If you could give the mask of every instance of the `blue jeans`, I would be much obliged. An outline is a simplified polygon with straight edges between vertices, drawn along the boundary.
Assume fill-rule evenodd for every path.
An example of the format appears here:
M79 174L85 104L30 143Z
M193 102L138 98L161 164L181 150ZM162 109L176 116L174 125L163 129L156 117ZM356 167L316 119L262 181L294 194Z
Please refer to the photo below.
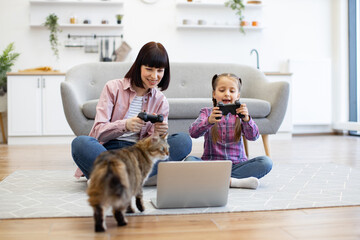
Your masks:
M77 136L72 142L71 149L72 147L72 156L76 164L81 170L84 174L87 179L89 179L95 159L103 152L108 150L117 149L134 145L134 142L121 141L117 140L112 140L102 145L95 138L88 136ZM186 157L191 151L192 147L192 141L189 135L185 133L177 133L175 134L169 135L167 141L170 147L169 151L170 151L168 159L163 161L180 161ZM157 171L158 165L160 161L157 161L154 165L149 177L156 175Z
M247 161L236 164L232 164L231 178L235 178L240 179L242 178L255 177L259 179L261 178L270 172L273 164L271 159L269 157L265 156L261 156L253 158ZM190 156L185 159L185 161L203 161L202 159L194 156Z

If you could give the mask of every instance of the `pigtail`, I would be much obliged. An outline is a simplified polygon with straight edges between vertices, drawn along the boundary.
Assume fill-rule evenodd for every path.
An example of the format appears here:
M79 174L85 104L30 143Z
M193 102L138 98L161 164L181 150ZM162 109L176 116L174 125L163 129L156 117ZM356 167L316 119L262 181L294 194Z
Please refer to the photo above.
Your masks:
M218 141L219 137L218 130L218 123L215 123L213 127L211 129L211 136L212 140L214 143ZM213 91L215 91L217 82L217 80L219 76L218 74L215 74L212 79L212 87ZM218 106L217 105L217 102L215 98L212 98L213 106L214 107Z
M217 80L219 76L218 74L215 74L212 79L212 88L213 92L214 92L216 88ZM217 102L215 98L212 98L213 105L214 107L217 106Z
M241 121L239 117L237 117L235 123L235 132L234 141L236 142L240 141L242 134L242 132Z

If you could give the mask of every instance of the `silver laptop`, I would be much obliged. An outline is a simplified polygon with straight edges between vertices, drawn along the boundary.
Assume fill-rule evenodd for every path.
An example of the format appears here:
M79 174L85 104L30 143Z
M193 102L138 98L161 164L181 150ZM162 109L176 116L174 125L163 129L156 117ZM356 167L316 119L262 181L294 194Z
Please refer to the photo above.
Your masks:
M161 162L158 166L157 189L157 197L151 200L153 204L156 208L181 208L204 207L215 207L224 206L227 204L232 162L230 161L183 161L181 162Z

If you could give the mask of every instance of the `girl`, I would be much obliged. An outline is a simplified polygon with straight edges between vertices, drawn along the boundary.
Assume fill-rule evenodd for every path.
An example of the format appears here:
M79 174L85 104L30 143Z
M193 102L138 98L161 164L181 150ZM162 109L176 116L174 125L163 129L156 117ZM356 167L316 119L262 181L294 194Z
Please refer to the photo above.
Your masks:
M90 175L94 162L98 155L106 150L117 149L133 145L139 140L147 137L153 134L164 135L168 129L168 123L169 105L167 100L159 88L163 91L168 88L170 81L170 72L168 54L162 44L153 42L149 42L142 47L134 63L123 79L117 79L109 81L103 89L96 108L96 114L95 121L89 136L79 136L74 139L72 143L72 155L75 162L81 171L77 170L74 176L79 177L83 174L88 179ZM191 139L187 134L181 133L169 135L167 140L170 146L170 152L169 161L180 161L190 153L192 145ZM145 122L137 116L139 112L145 111L149 114L162 114L165 120L161 123ZM148 186L156 184L157 164L155 164L147 182Z
M272 168L272 160L266 156L258 157L248 160L246 156L242 139L243 134L246 139L254 141L259 137L259 131L257 126L249 115L246 104L242 104L236 109L236 113L244 115L242 119L230 113L226 116L222 116L222 112L217 105L220 102L227 104L233 103L240 98L240 92L242 85L242 80L233 74L224 73L220 75L215 75L212 80L212 92L213 108L202 108L199 116L194 123L190 126L189 130L191 137L196 138L204 135L204 152L201 158L203 160L231 160L233 164L230 183L230 187L247 188L256 189L259 185L259 179L269 173ZM199 158L191 156L185 160L192 161L200 160Z

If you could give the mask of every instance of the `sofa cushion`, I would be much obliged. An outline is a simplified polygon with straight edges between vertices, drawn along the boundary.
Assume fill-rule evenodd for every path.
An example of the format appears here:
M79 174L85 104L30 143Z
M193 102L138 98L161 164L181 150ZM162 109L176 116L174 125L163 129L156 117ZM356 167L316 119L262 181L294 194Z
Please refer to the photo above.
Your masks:
M98 99L92 99L94 100L90 100L84 103L82 107L82 111L86 118L87 117L89 119L95 119L96 112L96 108L98 101Z
M170 109L169 118L174 119L193 119L198 117L200 112L201 108L206 107L211 107L213 106L211 98L168 98L169 106L170 104ZM254 118L262 118L268 116L271 110L271 104L267 101L262 100L258 99L246 98L241 98L240 101L246 104L249 110L250 115Z
M252 118L263 118L267 117L270 113L271 109L271 105L270 102L263 100L259 99L247 98L240 98L240 102L243 103L245 103Z
M194 119L198 117L200 112L201 108L206 107L211 107L213 106L211 98L167 98L170 107L169 118L174 119ZM246 98L241 98L240 102L246 104L249 110L250 115L254 118L263 118L268 116L271 110L271 106L269 102L262 100L258 99ZM96 106L99 99L93 99L95 100L90 100L84 103L82 107L83 114L89 119L95 119L96 111Z
M169 118L176 119L196 119L199 115L201 108L206 107L211 107L213 106L211 98L167 98L169 105L170 110L169 113Z

